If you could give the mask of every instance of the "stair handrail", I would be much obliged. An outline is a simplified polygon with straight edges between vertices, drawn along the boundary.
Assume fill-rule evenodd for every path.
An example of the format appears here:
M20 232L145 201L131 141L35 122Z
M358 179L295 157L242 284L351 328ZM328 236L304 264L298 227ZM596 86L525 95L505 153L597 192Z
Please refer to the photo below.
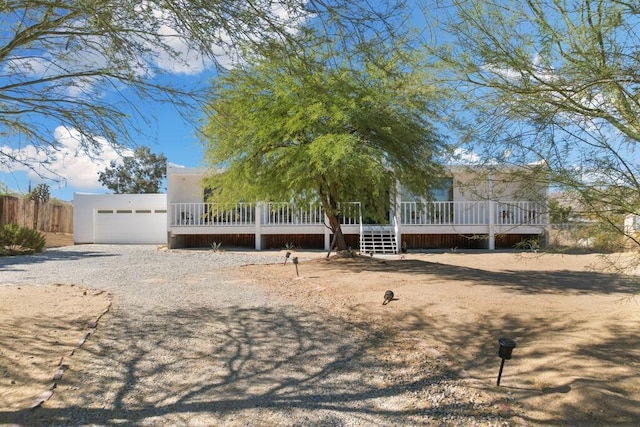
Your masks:
M397 218L395 211L392 217L392 221L394 234L395 246L395 251L397 254L398 248L400 248L400 242L398 241L399 231L399 222Z
M359 231L360 235L359 236L360 252L364 252L364 226L362 218L362 209L360 204L358 205L359 213Z

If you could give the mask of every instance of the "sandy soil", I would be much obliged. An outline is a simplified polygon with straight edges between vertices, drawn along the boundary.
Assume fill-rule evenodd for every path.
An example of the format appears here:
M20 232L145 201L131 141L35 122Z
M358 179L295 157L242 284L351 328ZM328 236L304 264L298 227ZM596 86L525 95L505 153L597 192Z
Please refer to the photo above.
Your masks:
M81 347L93 331L101 315L107 311L111 303L111 296L104 292L59 284L59 285L32 287L0 286L0 409L14 411L36 406L50 397L50 393L73 361L73 353Z
M431 350L440 353L485 387L487 392L501 395L524 420L535 425L640 425L640 345L637 334L640 317L637 280L623 278L609 272L610 261L620 265L628 263L631 255L617 255L607 259L595 254L571 255L527 253L471 252L467 253L428 253L373 258L363 257L326 260L324 256L298 264L298 274L291 262L265 267L248 265L241 275L269 285L275 293L300 305L316 308L320 306L354 320L365 321L382 328L400 346L415 348L415 341L422 343L427 355ZM498 356L498 340L501 336L510 338L517 343L511 360L505 361L500 387L496 385L501 360ZM386 305L382 305L385 290L394 291L395 299Z
M74 244L73 239L73 234L46 232L42 232L45 236L46 240L45 248L51 248L56 247L69 246Z
M58 284L53 286L25 287L0 287L0 409L5 410L15 410L29 408L45 401L72 361L73 354L84 342L93 331L101 315L107 311L111 303L111 295L100 291L84 289L80 287ZM73 245L73 235L61 233L44 233L47 240L46 248Z
M315 310L321 308L380 330L399 348L415 349L417 342L426 355L441 354L461 369L461 374L471 376L489 393L503 398L523 420L533 425L640 425L640 345L637 334L640 316L637 280L623 278L608 271L605 259L595 254L571 255L501 252L435 253L412 253L401 256L341 258L326 259L324 253L292 253L304 260L296 266L289 260L286 264L283 250L283 264L267 266L249 266L235 270L241 279L262 284L279 297ZM72 286L58 285L29 288L0 288L0 401L5 409L25 408L36 404L55 384L55 378L73 359L71 355L94 322L110 307L111 295ZM498 356L498 340L501 336L511 338L517 343L512 359L505 362L500 387L496 383L501 360ZM385 290L393 290L396 299L382 306ZM63 236L48 241L48 245L65 245ZM618 265L627 262L629 255L619 255L614 259Z

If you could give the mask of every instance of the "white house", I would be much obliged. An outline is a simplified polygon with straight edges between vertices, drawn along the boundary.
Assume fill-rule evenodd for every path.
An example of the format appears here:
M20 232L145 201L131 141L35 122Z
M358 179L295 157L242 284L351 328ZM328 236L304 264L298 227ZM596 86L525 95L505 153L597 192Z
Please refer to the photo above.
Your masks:
M363 252L397 252L402 249L453 248L482 248L511 247L524 240L545 238L548 221L546 206L547 187L537 182L532 175L511 169L498 173L487 174L481 169L473 170L466 167L450 168L451 175L445 188L435 194L432 201L417 199L400 191L390 203L389 224L365 224L360 204L356 202L342 204L342 229L349 244ZM288 243L307 248L328 249L331 241L331 233L320 205L296 206L276 201L241 203L231 207L205 201L205 189L202 185L204 170L170 165L167 170L168 247L205 247L216 241L226 247L239 246L259 249L282 248Z
M260 249L281 248L290 243L303 248L329 249L332 235L320 205L298 206L276 201L241 203L231 207L205 201L205 189L202 184L205 170L169 164L167 168L167 194L126 194L104 195L75 193L74 198L74 243L149 244L166 244L170 247L207 247L215 241L226 247L243 247ZM450 176L443 188L433 194L429 202L398 190L389 204L388 224L368 224L363 222L362 206L357 201L342 204L342 229L348 244L364 253L395 253L403 249L453 248L511 248L523 240L544 239L548 224L546 205L547 187L538 183L532 176L507 170L489 174L481 169L450 168Z

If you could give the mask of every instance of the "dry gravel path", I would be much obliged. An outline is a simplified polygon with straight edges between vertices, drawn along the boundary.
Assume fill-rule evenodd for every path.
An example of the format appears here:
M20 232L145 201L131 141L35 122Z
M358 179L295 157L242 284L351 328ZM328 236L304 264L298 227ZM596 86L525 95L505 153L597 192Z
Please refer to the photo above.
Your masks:
M159 251L150 246L83 245L55 249L36 256L1 259L2 284L36 286L59 282L108 291L113 295L113 307L102 319L93 337L78 351L52 398L35 410L20 414L18 420L28 425L223 425L227 426L272 425L365 426L452 425L489 426L518 425L518 419L504 406L491 400L475 382L460 377L455 368L417 341L407 352L407 342L400 346L384 330L362 323L303 308L273 297L262 286L241 281L233 270L244 264L281 263L281 256L253 252ZM16 421L16 413L0 413L0 423Z

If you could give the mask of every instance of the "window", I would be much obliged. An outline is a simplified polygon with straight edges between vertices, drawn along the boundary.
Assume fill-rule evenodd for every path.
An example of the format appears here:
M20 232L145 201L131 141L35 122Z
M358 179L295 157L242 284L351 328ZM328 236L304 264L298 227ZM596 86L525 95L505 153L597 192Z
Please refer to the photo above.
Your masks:
M432 192L432 196L434 201L453 201L453 178L444 178L441 183L435 185Z

